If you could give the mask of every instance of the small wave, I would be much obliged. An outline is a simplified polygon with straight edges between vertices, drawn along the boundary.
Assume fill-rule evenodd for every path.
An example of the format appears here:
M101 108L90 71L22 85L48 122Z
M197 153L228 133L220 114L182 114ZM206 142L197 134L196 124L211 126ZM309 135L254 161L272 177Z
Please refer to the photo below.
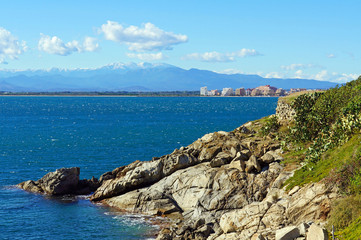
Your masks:
M16 190L20 190L20 188L16 185L4 185L6 186L1 186L0 189L3 190L14 190L12 191Z

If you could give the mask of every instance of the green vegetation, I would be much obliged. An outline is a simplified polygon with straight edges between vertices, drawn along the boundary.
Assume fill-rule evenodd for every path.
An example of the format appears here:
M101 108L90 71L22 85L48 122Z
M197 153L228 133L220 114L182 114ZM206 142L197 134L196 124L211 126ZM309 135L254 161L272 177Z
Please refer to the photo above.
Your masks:
M274 115L271 116L264 119L263 125L260 130L261 135L264 136L268 135L268 134L276 132L279 129L280 125L276 116Z
M361 76L357 79L342 86L336 87L324 92L308 92L304 94L292 95L281 100L291 105L296 111L295 121L286 127L282 125L275 134L280 140L285 152L283 164L290 169L298 168L294 175L286 181L286 189L290 190L295 186L302 186L308 183L322 181L330 187L337 187L342 198L332 203L331 212L328 219L329 227L335 225L338 239L360 239L361 233ZM272 120L264 121L264 132L270 128Z
M351 222L348 226L341 231L337 232L336 232L335 236L339 239L348 240L360 240L361 238L361 216L355 220Z
M330 184L338 184L339 187L342 183L331 178L327 178L330 172L332 172L331 176L336 178L336 173L343 174L346 172L340 169L352 161L356 161L356 157L358 157L361 152L361 135L357 134L347 142L341 146L331 149L325 153L323 155L320 161L314 162L316 163L311 162L304 166L302 168L295 172L294 176L286 181L287 189L291 189L295 186L301 186L310 182L317 182L325 178ZM287 161L289 161L297 156L300 160L306 153L308 151L303 149L296 152L292 151L284 156Z

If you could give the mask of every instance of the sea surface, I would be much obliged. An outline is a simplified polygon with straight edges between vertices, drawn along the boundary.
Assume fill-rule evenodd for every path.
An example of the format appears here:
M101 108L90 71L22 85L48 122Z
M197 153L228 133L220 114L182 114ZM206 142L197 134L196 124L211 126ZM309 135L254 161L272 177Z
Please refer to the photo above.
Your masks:
M55 198L50 198L16 189L15 184L29 179L37 180L50 171L63 167L80 167L80 178L98 177L103 173L136 160L144 161L170 153L176 148L190 144L207 133L223 130L230 131L244 123L275 113L277 98L266 97L97 97L0 97L0 239L147 239L158 230L149 217L144 216L120 213L101 205L93 204L87 200L87 196Z

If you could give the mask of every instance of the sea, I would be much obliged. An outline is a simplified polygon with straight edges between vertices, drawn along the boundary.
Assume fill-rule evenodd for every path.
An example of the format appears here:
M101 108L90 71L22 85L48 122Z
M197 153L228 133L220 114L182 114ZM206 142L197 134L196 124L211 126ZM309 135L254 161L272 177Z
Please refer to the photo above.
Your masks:
M170 153L176 148L190 144L207 133L218 131L230 131L251 120L274 114L278 99L273 97L29 97L8 97L0 97L0 239L152 239L159 228L155 219L147 216L121 212L99 204L94 204L89 201L87 196L67 196L55 198L29 193L16 188L16 184L30 179L37 180L47 173L63 167L80 167L80 179L98 176L117 167L128 164L136 160L144 161Z

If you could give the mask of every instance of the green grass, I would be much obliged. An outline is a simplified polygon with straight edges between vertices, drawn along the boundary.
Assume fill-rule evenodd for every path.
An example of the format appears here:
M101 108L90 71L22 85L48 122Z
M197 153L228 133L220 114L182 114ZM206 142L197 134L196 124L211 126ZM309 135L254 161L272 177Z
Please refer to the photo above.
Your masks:
M328 176L330 171L335 168L339 168L344 164L351 161L356 152L361 152L361 134L356 134L358 135L353 136L350 140L341 146L328 151L322 156L321 160L315 163L310 163L295 172L294 176L287 180L285 184L287 185L286 189L289 190L296 186L302 186L308 183L313 182L317 182ZM286 162L293 158L300 158L305 151L299 151L293 152L288 157L286 154L285 160Z
M360 240L361 238L361 216L355 220L347 227L344 230L336 232L335 236L339 239L346 240Z
M281 97L280 96L279 101L281 101L285 103L290 105L297 97L303 94L317 92L315 91L301 91L303 92L299 92L293 93L287 96Z

